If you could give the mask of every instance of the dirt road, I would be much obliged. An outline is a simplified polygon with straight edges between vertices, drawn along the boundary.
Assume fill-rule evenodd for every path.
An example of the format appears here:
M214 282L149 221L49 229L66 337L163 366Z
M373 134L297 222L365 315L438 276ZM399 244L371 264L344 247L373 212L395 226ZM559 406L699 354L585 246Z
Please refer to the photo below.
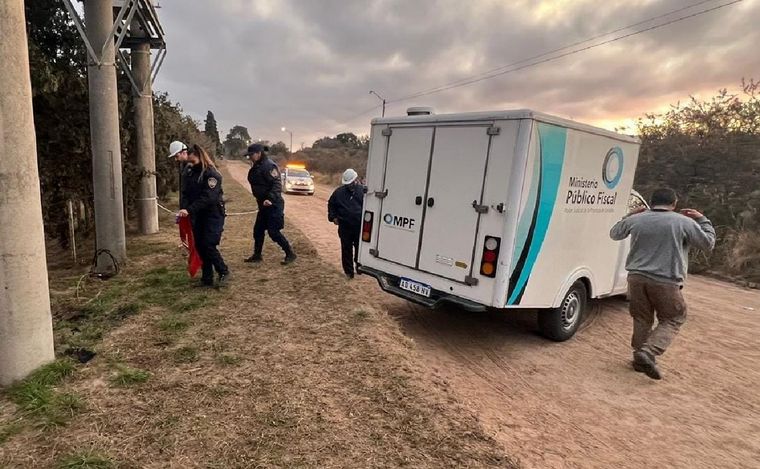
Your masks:
M665 379L657 383L629 370L629 320L626 303L619 300L598 301L576 338L561 344L548 342L535 333L535 319L531 314L467 313L458 310L428 311L383 293L372 279L360 278L352 285L398 320L405 333L415 341L427 368L478 414L486 430L527 468L632 468L655 467L692 468L760 468L760 293L704 278L692 277L685 291L690 306L689 319L677 341L660 362ZM326 219L327 188L319 188L315 197L287 196L287 218L298 225L326 260L339 266L339 246L336 230ZM229 167L235 178L245 185L246 166Z

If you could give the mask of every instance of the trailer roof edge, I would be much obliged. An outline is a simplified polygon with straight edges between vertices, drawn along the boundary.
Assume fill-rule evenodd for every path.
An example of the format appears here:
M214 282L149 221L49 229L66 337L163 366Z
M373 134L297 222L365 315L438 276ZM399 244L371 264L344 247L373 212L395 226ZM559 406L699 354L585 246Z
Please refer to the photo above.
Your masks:
M637 137L623 134L586 124L555 116L527 109L509 110L442 114L437 114L414 116L398 116L371 119L371 125L384 125L426 123L445 123L496 120L530 119L540 122L558 125L572 129L603 136L631 143L641 144L640 139Z

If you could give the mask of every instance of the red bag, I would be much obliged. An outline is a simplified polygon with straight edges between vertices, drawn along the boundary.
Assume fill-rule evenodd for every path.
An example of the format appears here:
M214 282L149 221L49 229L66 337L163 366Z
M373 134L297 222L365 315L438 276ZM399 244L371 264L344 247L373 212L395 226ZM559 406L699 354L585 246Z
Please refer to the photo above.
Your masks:
M194 277L198 271L202 266L202 261L195 247L191 223L189 217L181 217L179 220L180 237L184 246L188 249L189 254L188 259L188 265L187 269L190 276Z

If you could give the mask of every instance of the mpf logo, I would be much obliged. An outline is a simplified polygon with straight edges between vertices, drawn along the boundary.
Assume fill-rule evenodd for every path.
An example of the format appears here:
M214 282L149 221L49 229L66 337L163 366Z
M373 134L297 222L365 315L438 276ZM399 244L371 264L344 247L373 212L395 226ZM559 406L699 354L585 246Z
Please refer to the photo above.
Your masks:
M602 174L604 183L608 189L614 189L619 183L622 177L624 161L623 152L620 147L614 146L607 153L603 163Z
M389 213L384 215L383 220L386 225L390 227L404 230L409 231L414 231L416 222L415 219L406 217L396 216Z

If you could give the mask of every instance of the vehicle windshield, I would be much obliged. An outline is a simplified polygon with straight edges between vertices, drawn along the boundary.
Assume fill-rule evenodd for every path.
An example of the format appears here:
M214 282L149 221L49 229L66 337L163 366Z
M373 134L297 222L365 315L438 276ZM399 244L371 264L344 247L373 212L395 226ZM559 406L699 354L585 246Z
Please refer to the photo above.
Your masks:
M300 177L305 178L310 176L309 172L305 170L295 169L289 169L287 175L290 177Z

